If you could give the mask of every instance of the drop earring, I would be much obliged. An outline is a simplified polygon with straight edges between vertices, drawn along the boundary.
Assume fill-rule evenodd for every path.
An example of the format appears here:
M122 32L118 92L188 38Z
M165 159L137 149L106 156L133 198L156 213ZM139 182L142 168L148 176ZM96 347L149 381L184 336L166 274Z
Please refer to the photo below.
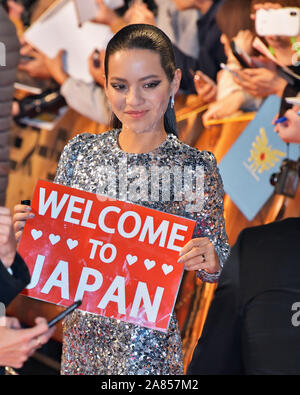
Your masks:
M170 99L170 105L172 109L174 108L175 100L174 99L174 95L172 95Z

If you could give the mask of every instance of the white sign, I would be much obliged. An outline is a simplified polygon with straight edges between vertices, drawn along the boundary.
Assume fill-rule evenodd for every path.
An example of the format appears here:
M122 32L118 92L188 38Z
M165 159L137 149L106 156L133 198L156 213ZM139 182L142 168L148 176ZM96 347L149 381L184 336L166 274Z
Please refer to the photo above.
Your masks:
M65 0L60 0L51 7L30 27L26 31L24 35L27 42L41 52L51 58L55 57L60 50L66 50L65 68L70 76L86 82L92 82L93 79L89 72L88 59L95 49L105 49L113 34L108 26L90 22L83 23L82 27L79 26L75 8L73 1Z

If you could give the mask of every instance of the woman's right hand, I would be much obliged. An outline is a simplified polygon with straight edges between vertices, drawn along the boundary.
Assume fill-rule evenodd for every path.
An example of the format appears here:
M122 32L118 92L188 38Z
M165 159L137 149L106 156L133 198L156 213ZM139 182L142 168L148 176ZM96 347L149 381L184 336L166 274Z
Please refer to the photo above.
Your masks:
M26 220L34 218L34 215L30 206L26 205L19 204L14 207L13 223L15 235L17 242L19 242L22 235Z

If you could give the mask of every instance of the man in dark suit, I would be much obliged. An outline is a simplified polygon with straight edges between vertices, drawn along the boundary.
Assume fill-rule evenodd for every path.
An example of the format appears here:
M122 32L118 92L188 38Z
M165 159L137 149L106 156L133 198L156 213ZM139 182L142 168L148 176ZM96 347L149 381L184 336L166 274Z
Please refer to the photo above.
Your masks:
M290 218L282 221L243 230L232 250L229 258L225 265L200 338L187 372L189 374L234 374L243 375L266 374L300 374L300 300L300 218Z
M46 320L40 317L36 319L36 325L28 329L22 329L18 320L13 317L6 317L2 316L0 319L0 374L4 374L4 370L1 366L9 366L17 368L21 367L28 357L33 354L35 350L48 341L54 332L55 327L49 330ZM7 306L10 302L30 281L30 276L26 265L22 258L16 252L16 242L10 210L4 207L0 207L0 299L1 307ZM5 311L1 311L2 315Z

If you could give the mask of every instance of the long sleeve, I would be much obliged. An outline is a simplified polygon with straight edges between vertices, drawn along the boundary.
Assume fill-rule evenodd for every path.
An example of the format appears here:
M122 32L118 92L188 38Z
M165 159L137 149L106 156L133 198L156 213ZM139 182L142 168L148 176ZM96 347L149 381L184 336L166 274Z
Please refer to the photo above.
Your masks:
M195 231L193 237L208 237L212 244L214 245L220 260L221 270L224 263L227 259L230 252L230 247L225 229L224 210L223 206L224 194L223 184L217 165L215 157L212 153L206 152L206 165L204 169L204 204L201 211L197 217ZM220 272L216 274L209 274L204 271L200 271L196 273L203 281L212 282L217 282L219 278Z
M30 275L27 267L24 261L21 256L17 253L13 264L11 267L13 274L10 274L5 266L4 266L0 260L0 302L4 303L6 306L16 297L18 293L22 291L30 281Z
M73 109L84 116L93 120L101 124L107 125L109 123L111 114L106 97L105 93L103 88L99 86L94 83L88 83L69 77L61 87L60 92L64 97L68 105Z

